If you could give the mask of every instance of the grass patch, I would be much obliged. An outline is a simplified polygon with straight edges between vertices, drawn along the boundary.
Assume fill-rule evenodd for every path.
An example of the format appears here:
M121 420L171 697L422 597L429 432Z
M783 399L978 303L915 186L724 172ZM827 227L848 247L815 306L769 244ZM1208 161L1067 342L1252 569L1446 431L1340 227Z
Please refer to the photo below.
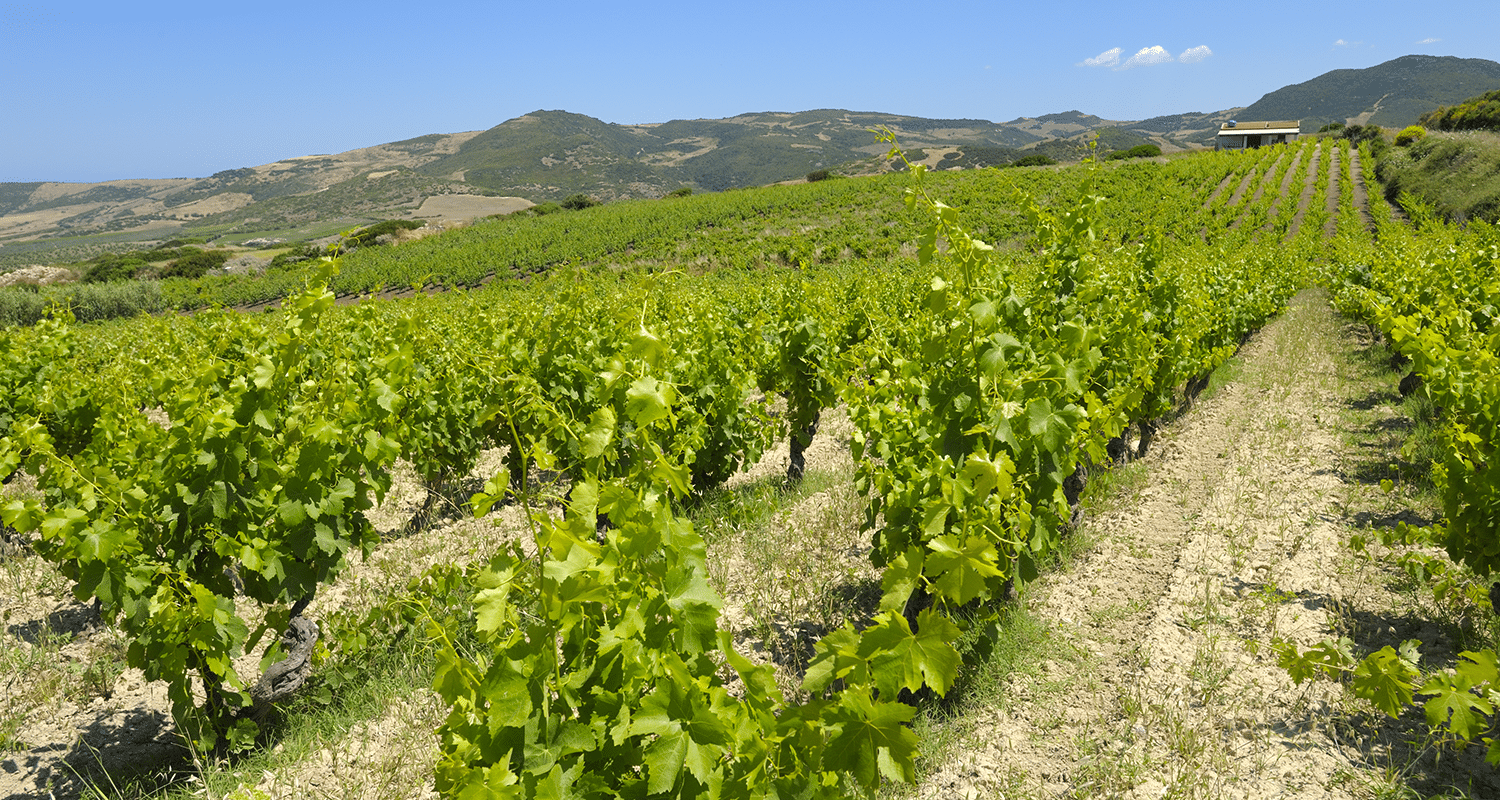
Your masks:
M1404 147L1390 148L1377 165L1376 174L1383 186L1387 200L1394 202L1404 192L1410 192L1430 204L1446 218L1460 222L1477 219L1493 222L1500 221L1500 134L1484 131L1471 131L1450 133L1434 131Z

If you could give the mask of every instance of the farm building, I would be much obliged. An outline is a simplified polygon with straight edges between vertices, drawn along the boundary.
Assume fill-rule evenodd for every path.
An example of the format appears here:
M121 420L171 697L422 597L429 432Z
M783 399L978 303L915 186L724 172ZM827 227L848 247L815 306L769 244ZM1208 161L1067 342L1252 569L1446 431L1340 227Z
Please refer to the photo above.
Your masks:
M1239 122L1231 120L1222 125L1216 139L1215 150L1243 149L1288 142L1296 139L1300 133L1300 121Z

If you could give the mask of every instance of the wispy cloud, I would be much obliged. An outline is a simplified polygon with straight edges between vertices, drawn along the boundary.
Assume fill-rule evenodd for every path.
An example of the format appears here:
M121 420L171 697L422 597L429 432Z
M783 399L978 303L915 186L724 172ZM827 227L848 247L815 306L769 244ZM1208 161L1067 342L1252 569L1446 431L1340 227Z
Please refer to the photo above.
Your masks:
M1213 55L1213 51L1206 45L1189 48L1176 58L1162 46L1157 45L1140 49L1127 59L1122 60L1123 49L1119 47L1112 48L1076 64L1081 67L1104 67L1119 71L1144 66L1149 66L1179 61L1183 63L1197 63Z
M1118 68L1125 69L1140 66L1147 66L1171 62L1174 60L1170 53L1159 45L1140 49Z
M1119 46L1105 51L1093 58L1088 58L1076 65L1078 66L1097 67L1113 67L1118 65L1123 50Z
M1190 48L1182 53L1177 59L1182 63L1195 63L1200 62L1214 54L1209 47L1205 45L1201 45Z
M1442 41L1440 38L1430 37L1419 41L1415 43L1421 45L1436 43Z
M1363 43L1359 41L1348 41L1341 38L1332 43L1336 47L1354 47Z

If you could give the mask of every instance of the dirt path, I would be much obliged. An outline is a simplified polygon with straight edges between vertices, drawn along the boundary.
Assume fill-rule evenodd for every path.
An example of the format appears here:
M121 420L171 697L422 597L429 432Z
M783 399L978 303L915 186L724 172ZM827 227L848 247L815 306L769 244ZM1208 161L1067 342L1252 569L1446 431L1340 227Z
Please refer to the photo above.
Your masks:
M1283 241L1290 242L1298 233L1304 218L1315 194L1316 172L1322 147L1321 142L1313 148L1312 163L1306 173L1303 189L1301 193L1296 211Z
M1273 180L1279 165L1285 159L1285 154L1279 154L1255 185L1255 190L1244 212L1239 215L1230 226L1230 230L1238 230L1242 225L1250 212L1263 197L1268 184Z
M1238 185L1226 205L1226 209L1231 209L1237 207L1243 198L1249 187L1255 179L1258 173L1258 169L1251 169L1245 176Z
M1344 152L1344 148L1335 145L1330 147L1330 156L1328 168L1328 181L1325 200L1325 206L1327 213L1323 231L1325 239L1332 239L1336 233L1337 223L1337 215L1341 189L1340 185L1341 175L1340 157Z
M1277 194L1273 199L1267 214L1268 220L1263 230L1269 231L1273 228L1282 203L1289 195L1291 187L1302 158L1302 152L1300 148L1296 153L1283 178Z
M1217 198L1229 185L1233 178L1233 174L1225 176L1211 193L1202 206L1202 210L1207 211L1212 205Z
M1368 188L1365 182L1358 148L1351 148L1350 156L1351 160L1351 177L1355 207L1363 226L1367 230L1374 230L1373 221L1369 213Z
M1026 601L1049 632L1051 658L1036 673L1011 675L998 706L976 717L944 764L915 795L921 797L1319 798L1352 796L1339 779L1358 755L1329 736L1320 722L1333 691L1326 683L1296 689L1268 649L1273 635L1306 645L1327 636L1328 602L1338 596L1342 557L1336 508L1342 482L1334 469L1342 443L1333 427L1343 400L1337 393L1335 352L1344 345L1322 293L1304 292L1286 314L1253 338L1242 351L1243 374L1176 424L1144 462L1146 485L1118 511L1084 522L1095 549L1074 569L1033 586Z

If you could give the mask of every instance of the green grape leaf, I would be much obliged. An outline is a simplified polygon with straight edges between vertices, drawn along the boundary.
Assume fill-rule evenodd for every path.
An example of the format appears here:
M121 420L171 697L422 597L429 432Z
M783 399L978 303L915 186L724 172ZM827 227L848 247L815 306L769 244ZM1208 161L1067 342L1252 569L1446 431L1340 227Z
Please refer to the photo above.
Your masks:
M1413 699L1414 683L1419 674L1392 648L1388 646L1368 656L1354 669L1350 687L1356 696L1370 701L1382 712L1393 718L1397 717Z
M671 401L671 387L649 376L643 376L635 381L627 390L626 412L638 427L645 427L658 420L668 418Z
M980 536L967 537L961 544L953 535L934 538L928 545L931 552L927 555L924 573L931 577L936 574L934 585L940 595L958 604L967 603L985 593L987 579L992 578L1004 578L1004 573L997 567L998 555L993 545Z
M1476 741L1478 736L1489 729L1488 716L1494 713L1494 706L1489 700L1473 693L1474 682L1462 672L1454 675L1434 675L1424 684L1419 693L1432 698L1425 705L1426 717L1431 728L1445 726L1455 735L1468 741Z
M887 612L861 634L859 655L871 662L871 670L881 694L893 696L902 688L915 692L924 685L929 686L940 695L945 695L958 671L960 656L949 642L956 640L959 633L958 628L940 614L928 608L918 616L918 632L914 634L904 617L894 612Z
M915 777L916 735L905 725L915 713L912 707L896 702L873 702L861 692L847 689L839 698L840 719L837 732L830 740L824 755L824 770L849 772L864 788L873 789L882 774L893 780L911 782Z
M582 438L582 451L585 458L593 459L603 454L608 448L614 437L617 421L614 409L608 405L600 408L591 415L589 424Z

